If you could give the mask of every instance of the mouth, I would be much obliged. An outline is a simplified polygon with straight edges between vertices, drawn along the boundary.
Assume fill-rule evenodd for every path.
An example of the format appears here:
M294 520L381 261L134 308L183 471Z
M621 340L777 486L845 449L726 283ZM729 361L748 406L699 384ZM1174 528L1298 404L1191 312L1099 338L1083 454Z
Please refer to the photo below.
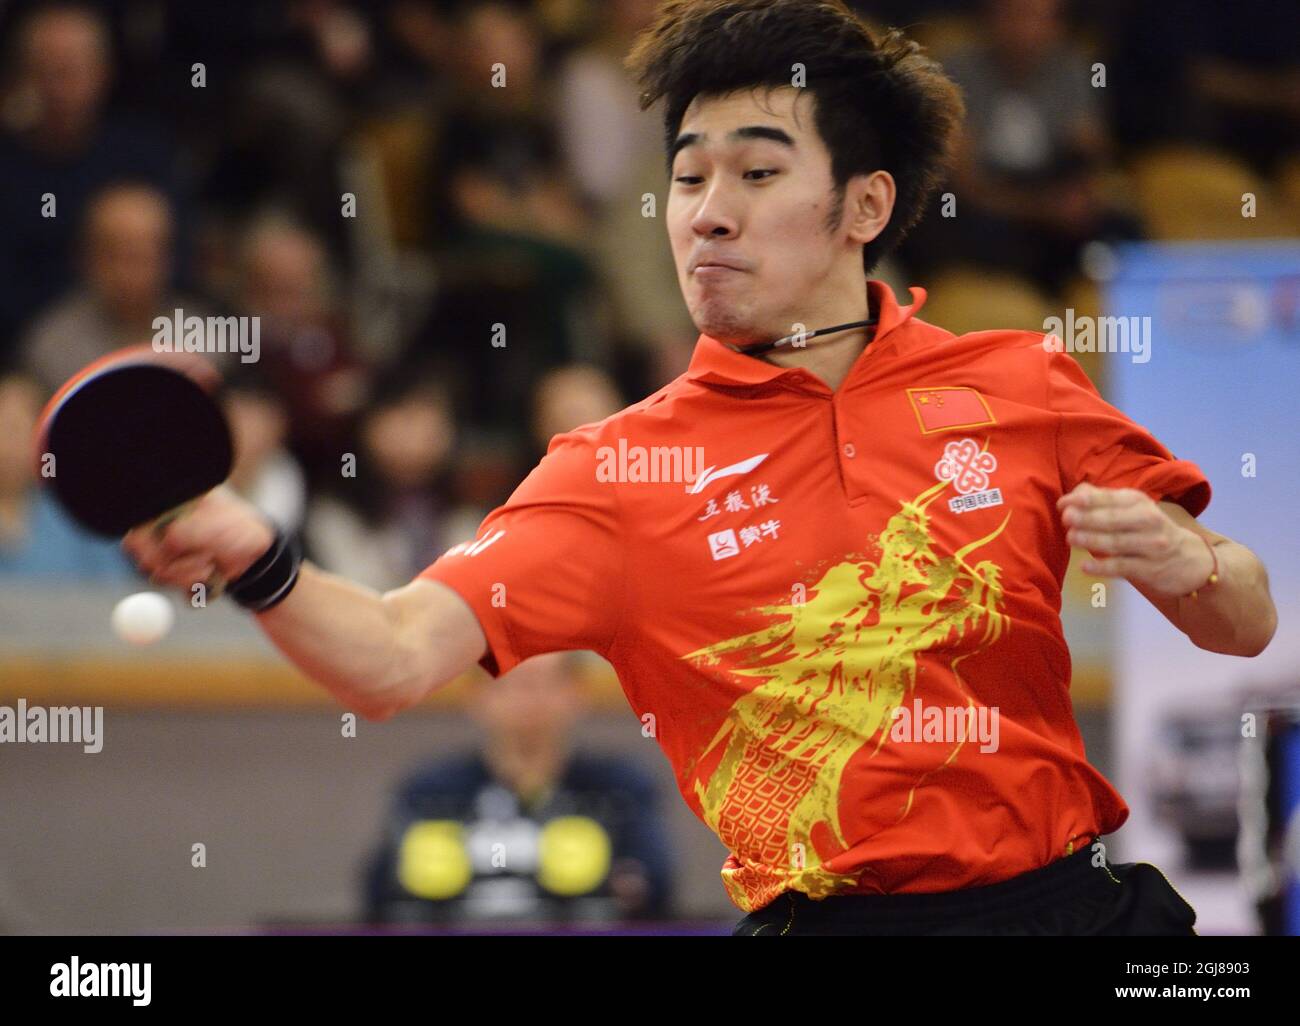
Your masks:
M741 272L747 269L736 262L720 258L704 258L694 265L692 273L708 272L731 271Z
M694 274L698 270L748 270L745 264L731 256L726 256L710 254L698 254L690 268Z

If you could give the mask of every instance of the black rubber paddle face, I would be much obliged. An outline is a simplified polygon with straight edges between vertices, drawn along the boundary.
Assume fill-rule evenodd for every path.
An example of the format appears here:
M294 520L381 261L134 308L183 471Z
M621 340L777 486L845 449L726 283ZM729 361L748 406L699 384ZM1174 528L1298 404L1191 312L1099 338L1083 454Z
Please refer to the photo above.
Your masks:
M232 448L228 426L217 404L202 386L176 369L149 363L133 363L104 369L72 388L50 414L43 440L44 452L53 456L52 474L45 480L68 513L87 529L106 537L117 537L210 490L225 480L231 470Z

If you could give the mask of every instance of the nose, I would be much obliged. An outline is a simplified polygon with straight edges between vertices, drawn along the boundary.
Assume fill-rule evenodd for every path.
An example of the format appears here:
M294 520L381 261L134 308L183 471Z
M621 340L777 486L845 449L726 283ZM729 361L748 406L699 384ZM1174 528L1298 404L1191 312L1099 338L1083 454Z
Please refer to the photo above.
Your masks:
M719 182L715 182L701 202L691 221L691 226L694 233L701 236L724 237L734 235L738 230L738 219Z

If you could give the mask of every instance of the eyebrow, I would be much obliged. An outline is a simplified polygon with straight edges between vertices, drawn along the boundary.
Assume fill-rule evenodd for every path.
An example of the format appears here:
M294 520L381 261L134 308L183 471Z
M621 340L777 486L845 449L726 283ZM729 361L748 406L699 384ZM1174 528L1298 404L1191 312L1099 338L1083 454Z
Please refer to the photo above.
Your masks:
M795 141L782 129L770 126L757 125L739 127L729 132L726 138L728 142L734 142L755 139L766 139L793 149L796 145ZM680 135L674 143L669 158L670 164L674 161L678 152L684 148L704 141L707 136L703 133L690 132Z

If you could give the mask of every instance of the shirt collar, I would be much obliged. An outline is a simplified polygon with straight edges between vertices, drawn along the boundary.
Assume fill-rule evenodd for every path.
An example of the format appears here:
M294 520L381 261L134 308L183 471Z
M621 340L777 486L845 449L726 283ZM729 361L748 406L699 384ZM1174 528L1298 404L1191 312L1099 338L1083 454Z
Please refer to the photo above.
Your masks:
M700 334L685 376L690 379L723 384L760 384L796 372L798 368L783 368L760 358L739 353L712 337ZM916 286L908 287L913 303L900 308L890 287L883 281L869 278L867 282L870 304L877 311L878 325L868 349L879 351L886 336L895 329L909 320L923 305L926 299L926 289Z

